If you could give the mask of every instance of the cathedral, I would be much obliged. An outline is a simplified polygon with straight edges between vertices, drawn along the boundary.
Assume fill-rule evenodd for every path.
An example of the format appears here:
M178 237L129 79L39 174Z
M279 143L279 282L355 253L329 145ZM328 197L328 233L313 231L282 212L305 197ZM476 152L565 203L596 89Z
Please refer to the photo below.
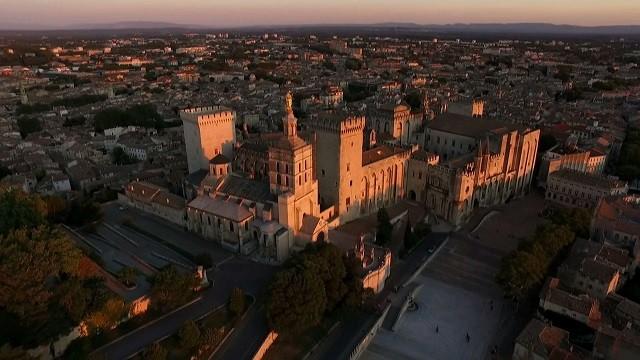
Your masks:
M291 93L287 93L285 100L285 114L283 118L283 134L269 134L259 151L262 161L259 178L234 171L232 164L233 155L227 156L223 150L228 142L233 141L230 136L220 136L235 131L234 121L226 121L213 129L209 119L224 118L226 114L217 114L227 109L212 108L184 110L181 114L184 122L195 122L203 139L215 139L218 143L208 143L206 148L215 148L205 169L195 169L188 178L195 190L194 198L187 205L187 229L210 239L218 241L225 247L243 254L249 254L255 251L264 258L281 261L287 258L291 249L301 249L310 242L326 239L328 230L326 218L321 215L318 199L318 181L314 178L313 146L297 135L297 120L293 114ZM194 147L204 149L204 141L198 141ZM193 150L199 154L204 151ZM207 134L214 131L218 134ZM188 131L185 127L185 137Z

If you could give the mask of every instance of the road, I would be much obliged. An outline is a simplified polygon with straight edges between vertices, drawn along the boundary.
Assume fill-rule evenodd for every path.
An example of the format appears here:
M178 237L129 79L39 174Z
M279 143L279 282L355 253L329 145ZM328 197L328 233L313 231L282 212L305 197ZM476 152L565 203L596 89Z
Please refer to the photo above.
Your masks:
M119 226L126 217L135 221L136 225L157 236L161 236L165 240L170 241L195 255L204 252L211 254L216 266L207 273L214 286L201 292L198 300L180 309L151 322L144 326L97 350L96 353L104 355L106 359L120 360L125 359L140 351L150 344L173 334L188 320L198 319L216 308L225 304L233 288L240 287L246 292L259 298L266 288L268 282L277 268L267 265L256 263L236 256L210 242L206 241L175 226L168 224L162 220L134 209L119 210L116 203L105 206L105 225L110 226ZM247 344L267 335L264 311L257 306L252 308L238 326L223 348L225 355L219 359L242 359L236 354L247 352ZM129 231L122 234L133 237L137 241L154 241ZM150 251L143 246L135 251ZM168 248L164 250L178 256ZM133 252L133 247L127 249Z

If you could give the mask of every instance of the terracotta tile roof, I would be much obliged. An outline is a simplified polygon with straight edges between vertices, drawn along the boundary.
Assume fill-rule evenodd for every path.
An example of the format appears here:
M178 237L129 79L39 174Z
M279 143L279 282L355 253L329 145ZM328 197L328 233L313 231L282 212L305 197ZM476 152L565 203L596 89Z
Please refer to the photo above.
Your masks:
M376 162L401 153L408 151L408 150L398 147L394 147L386 145L380 145L364 152L362 156L363 166Z
M585 259L582 263L581 269L581 273L588 278L596 280L604 284L610 283L618 272L617 269L605 263L595 260L589 259Z

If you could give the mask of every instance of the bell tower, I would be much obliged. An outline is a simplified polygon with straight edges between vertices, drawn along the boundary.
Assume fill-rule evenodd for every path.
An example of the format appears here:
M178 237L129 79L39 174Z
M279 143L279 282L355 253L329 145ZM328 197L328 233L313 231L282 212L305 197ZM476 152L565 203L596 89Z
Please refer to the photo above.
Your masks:
M293 138L297 136L297 120L294 115L293 110L293 100L292 95L290 91L288 91L285 97L285 101L284 106L285 110L285 114L283 118L283 128L285 136L289 138Z

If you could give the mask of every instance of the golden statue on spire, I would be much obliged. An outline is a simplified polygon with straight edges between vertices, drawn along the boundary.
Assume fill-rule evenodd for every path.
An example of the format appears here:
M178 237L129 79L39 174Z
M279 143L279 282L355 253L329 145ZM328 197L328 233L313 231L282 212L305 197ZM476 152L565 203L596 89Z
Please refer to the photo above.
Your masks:
M285 96L285 112L288 114L292 114L293 112L293 99L291 91L287 91L286 95Z

